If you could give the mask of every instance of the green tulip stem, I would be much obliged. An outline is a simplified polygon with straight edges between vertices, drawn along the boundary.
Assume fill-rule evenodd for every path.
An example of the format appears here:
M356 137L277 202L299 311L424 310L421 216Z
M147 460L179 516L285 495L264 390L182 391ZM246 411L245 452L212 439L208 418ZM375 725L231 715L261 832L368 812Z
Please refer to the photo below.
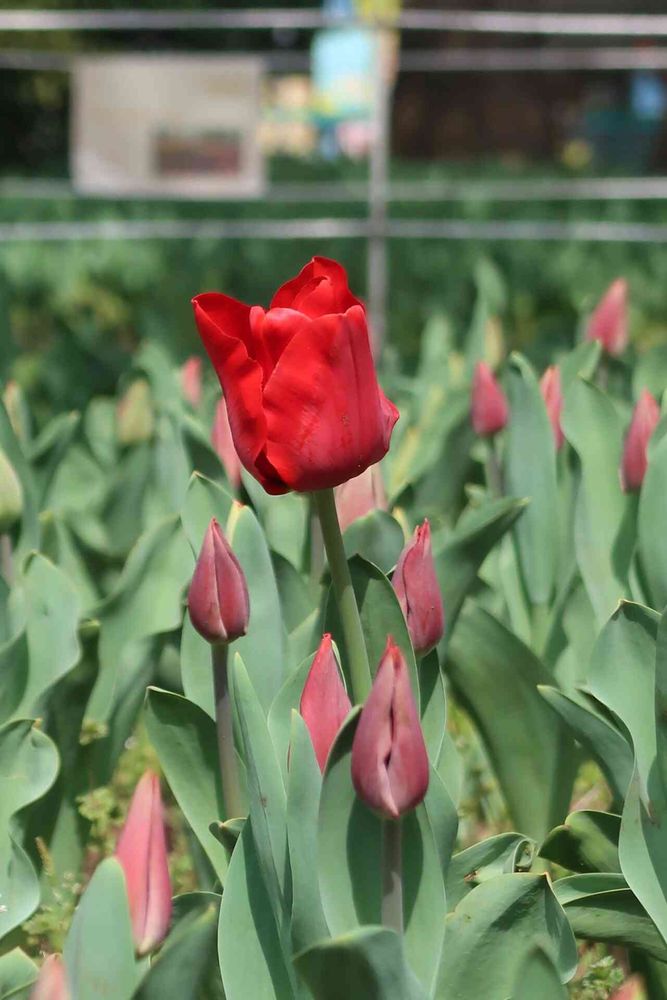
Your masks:
M321 526L318 515L315 501L312 494L309 499L309 549L308 556L310 581L313 585L317 585L320 580L324 565L324 545Z
M235 751L233 733L232 709L228 678L228 644L218 643L211 646L213 674L217 737L225 819L237 818L244 815L243 800L241 793L238 768Z
M402 825L400 819L394 820L390 819L382 821L382 843L381 852L382 886L381 916L383 925L394 930L399 934L403 934L403 895L402 872Z
M371 676L368 656L355 594L353 588L337 515L333 490L327 489L315 492L314 498L319 518L335 594L338 607L348 656L353 698L356 704L363 703L371 688Z
M488 489L493 498L499 498L503 496L504 492L502 468L498 448L496 435L486 441L487 453L485 468L486 480Z
M0 573L4 578L7 584L11 585L13 581L13 556L11 539L9 534L5 533L0 533Z

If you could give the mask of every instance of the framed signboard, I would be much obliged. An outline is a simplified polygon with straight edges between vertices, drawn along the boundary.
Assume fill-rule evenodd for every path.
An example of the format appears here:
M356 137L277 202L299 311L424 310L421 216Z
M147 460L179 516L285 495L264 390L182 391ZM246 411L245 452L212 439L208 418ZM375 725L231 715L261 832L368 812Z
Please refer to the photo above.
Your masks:
M264 164L259 142L263 62L253 57L182 55L126 55L78 58L74 66L71 158L74 185L83 192L212 198L257 197L264 188Z

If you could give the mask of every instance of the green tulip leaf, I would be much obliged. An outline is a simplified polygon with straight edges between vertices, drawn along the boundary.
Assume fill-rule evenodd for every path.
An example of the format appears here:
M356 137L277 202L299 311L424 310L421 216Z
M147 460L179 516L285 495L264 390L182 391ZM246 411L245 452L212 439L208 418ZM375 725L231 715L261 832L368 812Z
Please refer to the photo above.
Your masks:
M20 483L23 497L23 508L19 541L15 555L18 561L30 551L39 548L39 539L40 535L38 518L39 512L37 489L32 471L20 443L15 434L5 407L0 398L0 450L4 453Z
M233 503L233 498L221 485L195 471L190 478L181 511L181 519L184 530L191 547L196 556L200 551L203 539L211 519L215 517L221 525L225 525Z
M344 532L344 546L348 558L358 555L379 568L385 573L389 573L395 565L405 542L402 528L390 514L381 510L374 510L353 522Z
M535 856L535 843L521 834L511 832L499 834L484 840L454 855L448 868L446 886L448 909L452 910L477 886L502 874L529 870Z
M209 894L203 894L206 904L193 909L178 921L133 996L133 1000L183 1000L187 997L200 997L202 988L209 976L212 964L217 964L216 946L218 930L220 897Z
M568 993L562 985L556 968L553 962L541 946L536 946L526 957L520 968L511 1000L566 1000Z
M652 606L662 610L667 604L667 542L660 528L663 516L664 500L667 490L667 436L663 436L654 446L649 448L649 464L639 497L638 518L638 549L642 567L646 575Z
M618 853L618 843L620 831L620 817L606 812L586 810L571 813L562 825L552 830L542 844L539 852L540 856L573 872L592 872L617 873L621 871Z
M38 970L34 963L18 946L0 957L0 1000L27 1000L38 974Z

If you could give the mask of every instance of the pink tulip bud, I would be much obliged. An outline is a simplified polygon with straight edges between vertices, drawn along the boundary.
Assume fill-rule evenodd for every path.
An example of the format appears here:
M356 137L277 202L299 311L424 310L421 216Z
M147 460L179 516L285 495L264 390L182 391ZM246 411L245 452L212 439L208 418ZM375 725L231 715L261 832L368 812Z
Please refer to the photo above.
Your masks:
M238 489L241 482L241 464L233 442L225 398L221 397L216 407L211 434L211 442L222 464L228 479L231 485Z
M377 463L369 467L360 475L351 479L335 488L335 500L341 531L345 531L354 521L377 509L387 510L387 500L380 467Z
M184 398L195 410L200 406L202 398L202 359L197 356L191 356L185 361L180 370L181 384L181 390Z
M309 730L320 770L324 771L329 752L339 730L352 705L342 682L332 645L331 636L328 632L323 637L310 669L302 694L300 704L300 712Z
M488 365L483 362L478 362L474 370L472 389L472 421L475 432L481 436L493 436L506 426L509 414L507 400L499 384Z
M166 936L171 916L171 886L169 873L163 809L158 776L148 770L141 778L135 790L124 825L117 844L116 857L124 870L134 942L138 955L146 955L155 949Z
M230 642L246 633L249 619L249 598L246 580L242 569L217 521L214 517L209 524L195 568L188 595L188 604L191 621L196 630L210 643Z
M629 977L614 993L610 995L609 1000L648 1000L648 996L645 990L644 983L642 977L636 974Z
M390 636L369 694L361 713L353 741L351 767L353 783L358 796L369 807L387 818L396 819L419 804L425 796L429 782L429 762L417 710L411 688L407 664L400 650Z
M47 957L42 965L37 979L30 995L30 1000L71 1000L72 995L68 983L64 964L60 955L52 954Z
M560 421L563 403L560 372L557 366L551 365L545 371L540 382L540 387L545 404L548 416L552 426L556 448L559 451L565 441Z
M622 486L625 492L632 492L640 490L647 468L647 446L660 418L660 407L654 398L648 390L644 390L634 409L631 422L625 441L622 459L621 474Z
M431 548L430 522L426 518L422 524L416 528L412 539L401 552L392 579L392 583L405 618L414 650L419 655L423 655L437 645L444 633L444 612L441 595Z
M612 356L618 356L624 352L628 342L628 311L627 307L628 289L627 281L622 278L618 278L610 285L590 317L586 334L587 340L599 340L604 350Z

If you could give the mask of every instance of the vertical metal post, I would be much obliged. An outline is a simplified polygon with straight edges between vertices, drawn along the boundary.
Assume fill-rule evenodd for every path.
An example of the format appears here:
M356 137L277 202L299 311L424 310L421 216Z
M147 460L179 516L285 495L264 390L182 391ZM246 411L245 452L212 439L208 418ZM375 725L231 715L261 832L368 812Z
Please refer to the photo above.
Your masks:
M392 89L391 54L392 37L388 31L376 28L378 47L374 76L373 125L373 139L370 156L370 170L368 203L369 235L367 262L367 292L373 349L375 354L379 354L384 344L387 302L388 268L387 241L387 205L390 153L391 96Z

